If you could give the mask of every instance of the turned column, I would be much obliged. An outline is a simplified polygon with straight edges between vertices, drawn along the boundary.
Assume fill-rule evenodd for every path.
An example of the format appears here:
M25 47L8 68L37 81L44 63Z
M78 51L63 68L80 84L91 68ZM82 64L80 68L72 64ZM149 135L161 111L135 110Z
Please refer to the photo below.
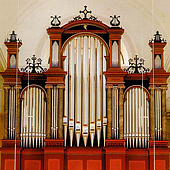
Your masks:
M162 106L162 138L163 140L167 140L167 128L166 130L167 124L166 109L166 93L167 87L162 87L162 102L161 100Z
M4 85L3 89L4 87L4 139L8 139L8 125L9 119L8 110L9 96L9 92L10 86L8 85Z
M112 109L112 94L111 96L112 92L112 86L107 86L107 139L111 139L112 133L111 134L112 128L111 130L112 126L112 114L111 116L112 112L111 113Z
M63 95L64 85L59 85L57 86L59 89L59 102L58 117L58 137L59 139L63 139Z
M154 111L154 87L150 87L150 119L149 117L150 125L150 140L154 140L155 125L154 120L155 122Z
M16 124L17 122L16 127L16 139L19 140L20 139L20 135L21 123L21 118L20 114L21 116L20 109L20 93L21 87L22 86L19 85L15 86L16 92Z
M119 139L124 139L124 109L122 108L124 108L123 93L124 86L119 86Z
M47 108L46 123L46 138L49 139L51 138L51 125L52 111L52 103L51 99L52 91L53 86L51 85L46 85L47 91Z

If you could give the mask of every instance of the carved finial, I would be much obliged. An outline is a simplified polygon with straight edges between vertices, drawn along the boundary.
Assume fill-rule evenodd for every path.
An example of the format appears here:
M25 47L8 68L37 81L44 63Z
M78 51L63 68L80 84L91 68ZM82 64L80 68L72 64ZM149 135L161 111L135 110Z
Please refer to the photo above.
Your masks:
M20 42L22 41L18 38L17 40L17 35L14 30L13 30L11 34L10 33L10 38L5 39L5 42Z
M156 34L154 34L154 39L149 40L149 42L162 42L163 43L167 41L163 38L162 39L162 35L158 32L160 31L156 31Z
M35 55L33 55L33 56L30 60L30 58L27 58L26 61L27 66L25 68L21 68L21 72L25 72L36 73L40 73L44 71L47 71L47 69L42 67L41 65L42 59L40 58L37 59ZM31 59L32 59L32 63L31 60Z
M126 71L133 74L136 73L137 74L142 73L149 72L149 68L146 68L142 65L144 65L144 62L145 60L141 58L140 60L136 54L133 60L131 57L128 61L129 61L129 67L124 69L124 71ZM134 59L135 62L133 62ZM139 63L138 61L139 59Z
M116 26L116 27L120 25L120 22L118 18L120 18L120 16L113 15L115 16L110 16L110 18L112 18L110 22L110 25L114 27Z
M84 18L82 19L87 19L87 15L88 13L92 13L92 11L88 11L87 8L87 6L84 6L85 9L82 11L80 9L79 13L83 13L84 14Z
M53 18L51 22L51 25L55 27L58 27L61 23L59 19L60 18L62 17L60 16L57 17L57 15L53 16L55 17L51 16L51 18Z

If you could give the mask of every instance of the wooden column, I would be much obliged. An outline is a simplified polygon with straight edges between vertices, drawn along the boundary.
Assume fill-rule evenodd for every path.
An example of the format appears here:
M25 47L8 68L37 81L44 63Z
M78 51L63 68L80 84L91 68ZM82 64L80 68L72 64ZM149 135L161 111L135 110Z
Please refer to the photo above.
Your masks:
M8 139L8 125L9 119L8 110L9 96L9 92L10 86L8 85L4 85L3 89L4 87L4 139Z
M112 92L112 88L111 90L112 86L107 86L107 139L111 139L112 133L111 132L112 128L111 130L112 126L112 94L111 96Z
M154 134L155 130L155 123L153 122L155 122L154 118L155 120L154 113L154 87L150 87L150 97L151 95L150 100L150 119L149 117L150 125L150 140L154 140L154 136L155 132Z
M166 109L166 93L167 87L162 87L162 140L167 140L167 128L166 130L167 124Z
M21 126L21 115L20 106L21 102L20 99L20 95L21 85L17 85L16 87L15 85L16 93L16 124L17 122L16 127L16 139L19 140L20 138L20 134L21 130L20 132Z
M58 117L58 137L59 139L63 139L63 95L64 85L59 85L57 86L59 89L59 102Z
M123 94L124 84L123 86L119 86L119 139L124 139L124 107Z
M52 115L52 103L51 99L52 91L53 86L51 85L46 85L47 91L47 108L46 123L46 138L49 139L51 138L51 123L52 119L51 121Z

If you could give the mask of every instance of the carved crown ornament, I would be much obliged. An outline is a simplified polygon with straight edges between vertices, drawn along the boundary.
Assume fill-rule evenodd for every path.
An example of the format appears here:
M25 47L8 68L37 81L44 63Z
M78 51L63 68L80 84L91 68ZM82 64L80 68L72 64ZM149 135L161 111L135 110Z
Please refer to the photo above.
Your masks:
M5 39L5 42L22 42L22 40L18 38L17 39L17 35L14 30L13 30L11 34L10 33L10 38Z
M151 43L158 42L162 43L166 43L166 41L163 37L162 39L162 35L158 32L160 31L156 31L156 34L154 34L154 38L150 38L152 39L148 41Z
M92 14L92 11L87 9L87 7L85 4L84 9L85 10L80 10L79 12L80 14L74 17L73 18L70 22L69 20L69 23L75 21L82 20L86 19L99 22L103 22L101 20L97 20L99 19L95 16L89 14ZM111 20L110 21L110 25L113 27L111 28L115 27L119 27L120 25L120 19L119 21L120 16L112 15L114 16L110 16ZM54 27L59 27L61 23L62 22L58 19L62 17L60 16L54 15L56 16L51 16L52 20L51 21L51 26Z
M21 68L21 72L38 73L43 73L41 72L47 71L47 69L42 67L41 65L42 59L40 58L37 59L35 55L33 55L33 57L31 59L29 58L26 59L26 64L27 64L25 68ZM32 59L32 63L31 61Z
M129 61L129 67L124 69L124 71L126 71L131 74L138 74L145 73L150 71L149 68L145 68L144 66L144 62L145 60L141 58L139 60L139 58L136 54L133 60L131 57L128 61Z

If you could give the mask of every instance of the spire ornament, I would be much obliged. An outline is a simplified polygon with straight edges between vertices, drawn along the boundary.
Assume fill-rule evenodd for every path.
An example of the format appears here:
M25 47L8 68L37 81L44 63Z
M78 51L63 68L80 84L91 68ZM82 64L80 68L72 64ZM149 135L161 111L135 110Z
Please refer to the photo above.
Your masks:
M160 31L156 31L156 34L154 34L154 40L152 37L151 40L148 41L152 43L153 42L159 42L163 43L167 41L163 38L162 39L162 35L158 32Z
M21 42L21 39L18 38L17 40L17 35L14 30L13 30L11 34L10 33L10 38L5 39L5 42Z

